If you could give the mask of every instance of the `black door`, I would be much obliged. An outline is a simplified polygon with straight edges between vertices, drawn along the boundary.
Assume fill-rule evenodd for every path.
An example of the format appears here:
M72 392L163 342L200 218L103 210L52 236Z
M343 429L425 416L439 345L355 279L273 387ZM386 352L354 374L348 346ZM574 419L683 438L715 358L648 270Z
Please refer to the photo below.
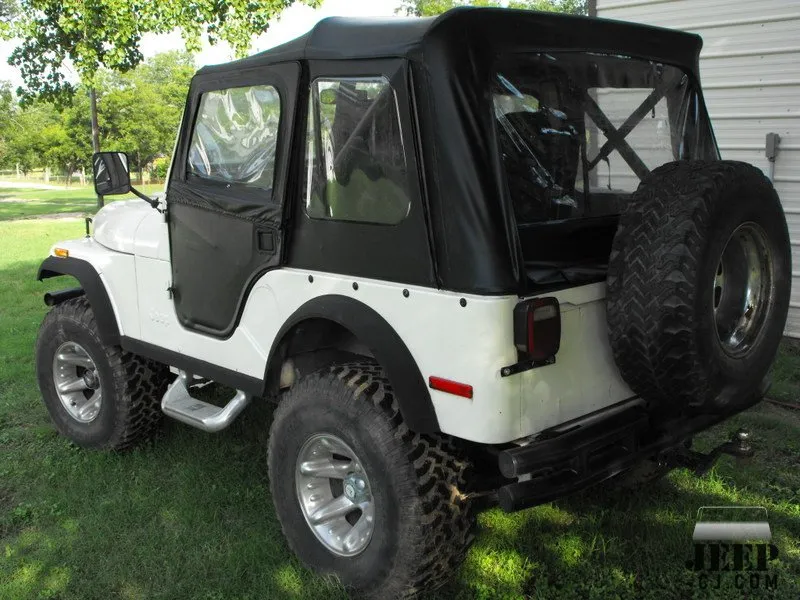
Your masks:
M279 265L283 243L282 217L300 65L295 62L242 70L235 73L202 72L193 80L167 194L172 270L172 290L178 319L184 327L219 337L228 337L235 329L248 289L260 274Z

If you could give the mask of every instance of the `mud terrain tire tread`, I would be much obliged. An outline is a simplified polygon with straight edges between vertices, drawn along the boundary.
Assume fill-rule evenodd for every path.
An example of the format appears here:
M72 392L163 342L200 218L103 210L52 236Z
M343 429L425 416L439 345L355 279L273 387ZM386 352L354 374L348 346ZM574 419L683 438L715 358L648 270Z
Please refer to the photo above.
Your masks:
M273 500L298 503L295 497L285 499L273 476L277 461L286 459L279 432L291 417L293 405L301 402L305 410L315 403L320 410L326 409L317 399L324 390L360 405L367 403L389 427L378 433L394 451L384 457L385 467L402 473L403 480L398 488L402 495L392 499L400 505L413 508L406 512L402 531L389 533L398 537L394 564L384 580L364 582L356 588L362 598L411 598L421 592L436 589L452 577L454 571L461 564L474 537L475 516L471 503L460 491L466 489L470 464L448 437L441 435L420 435L409 430L403 420L390 383L379 365L370 360L332 366L301 379L285 396L276 410L269 445L270 484ZM281 520L281 526L291 549L302 558L307 555L304 542ZM346 576L341 581L347 586L349 582ZM308 565L319 570L318 565Z
M37 373L42 394L56 426L61 433L79 445L90 448L120 450L128 449L151 437L161 423L163 415L160 406L160 399L166 391L169 379L169 370L163 365L128 352L117 346L107 346L101 341L93 311L85 295L62 302L53 307L43 320L36 343ZM80 329L95 342L93 357L99 369L107 368L111 374L111 384L106 383L103 388L103 403L114 403L114 419L90 439L75 440L67 417L60 418L52 413L63 410L52 386L51 354L45 355L52 335L64 335L64 326L68 323Z
M757 168L745 163L730 161L678 161L661 166L643 180L621 217L610 255L607 283L607 322L613 357L624 379L635 392L651 403L680 410L715 412L719 403L738 402L755 393L775 355L788 308L788 288L779 292L773 316L776 323L759 349L763 355L747 380L738 381L735 393L725 387L720 368L709 360L709 352L702 347L708 331L714 331L712 317L698 310L699 274L711 258L705 255L718 222L726 210L725 202L746 206L746 202L762 202L770 212L772 241L781 252L781 268L788 277L790 254L787 231L780 202L771 183ZM756 193L756 197L742 198L748 192Z

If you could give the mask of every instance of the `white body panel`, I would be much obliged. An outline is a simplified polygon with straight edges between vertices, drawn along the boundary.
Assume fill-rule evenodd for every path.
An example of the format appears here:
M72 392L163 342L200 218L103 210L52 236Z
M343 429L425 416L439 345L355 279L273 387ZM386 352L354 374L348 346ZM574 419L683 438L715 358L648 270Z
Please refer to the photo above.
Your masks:
M142 200L112 202L97 213L93 221L93 236L96 241L109 249L128 254L133 254L135 250L136 233L141 221L154 212L150 206Z
M779 133L781 140L775 166L774 183L784 205L793 245L793 280L791 305L786 332L788 336L800 338L800 42L797 37L800 26L800 0L615 0L597 0L598 16L687 30L702 35L704 42L700 63L704 93L723 158L752 163L768 173L769 163L765 154L766 133Z
M70 257L81 259L93 265L106 289L113 308L121 335L140 338L140 331L138 317L139 310L136 286L136 269L134 255L112 251L90 238L58 242L54 247L68 250Z
M114 238L118 247L134 249L137 255L111 251L91 240L58 243L73 257L89 261L98 269L111 297L123 335L257 378L264 378L270 348L282 325L302 304L318 296L333 294L355 298L379 312L406 343L426 382L433 375L473 385L474 397L470 400L431 389L431 396L442 431L471 441L503 444L634 396L621 379L612 359L605 328L605 284L594 284L553 293L561 302L562 342L556 364L501 378L501 368L515 363L518 357L513 343L512 318L517 296L485 297L286 268L268 272L255 284L249 296L238 329L224 341L188 330L180 325L168 290L171 280L167 228L162 215L147 207L150 212L139 220L134 239ZM140 216L139 207L130 204L127 209L136 220ZM123 211L116 211L113 218L127 218ZM403 288L411 292L406 299Z

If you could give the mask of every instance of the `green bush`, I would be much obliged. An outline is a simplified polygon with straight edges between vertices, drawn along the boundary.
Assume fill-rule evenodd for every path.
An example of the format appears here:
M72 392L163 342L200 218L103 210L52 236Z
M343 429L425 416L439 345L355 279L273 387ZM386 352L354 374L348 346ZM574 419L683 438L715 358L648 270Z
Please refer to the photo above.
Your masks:
M170 166L171 158L167 156L163 156L155 159L151 164L150 171L151 177L155 178L162 179L166 178L167 172Z

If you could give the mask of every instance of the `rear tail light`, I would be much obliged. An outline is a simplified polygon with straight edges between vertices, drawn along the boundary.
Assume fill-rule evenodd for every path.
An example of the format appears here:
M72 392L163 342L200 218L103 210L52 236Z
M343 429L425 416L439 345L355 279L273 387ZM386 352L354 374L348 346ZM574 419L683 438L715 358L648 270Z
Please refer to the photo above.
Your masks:
M515 344L523 360L542 361L552 358L556 355L560 347L561 330L560 311L558 300L552 297L534 299L518 303L514 311L514 336Z

